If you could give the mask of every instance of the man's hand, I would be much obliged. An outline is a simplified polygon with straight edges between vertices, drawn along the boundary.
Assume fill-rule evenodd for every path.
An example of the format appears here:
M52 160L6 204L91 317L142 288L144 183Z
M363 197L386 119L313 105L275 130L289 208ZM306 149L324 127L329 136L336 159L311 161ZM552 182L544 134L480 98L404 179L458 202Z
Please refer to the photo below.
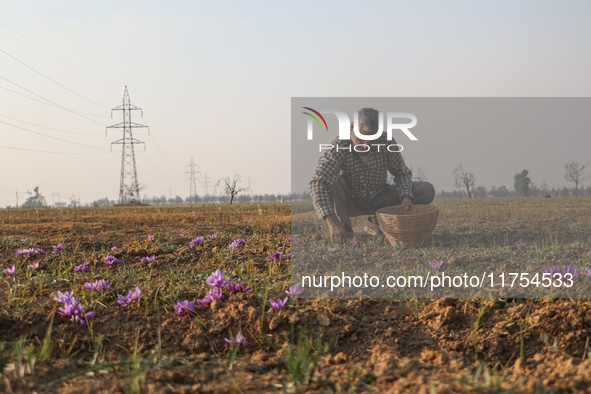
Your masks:
M407 210L412 208L413 205L412 202L408 196L407 196L403 198L401 205L405 206Z
M347 241L347 233L345 228L336 215L337 214L328 214L324 219L328 225L330 230L331 236L331 240L344 243Z

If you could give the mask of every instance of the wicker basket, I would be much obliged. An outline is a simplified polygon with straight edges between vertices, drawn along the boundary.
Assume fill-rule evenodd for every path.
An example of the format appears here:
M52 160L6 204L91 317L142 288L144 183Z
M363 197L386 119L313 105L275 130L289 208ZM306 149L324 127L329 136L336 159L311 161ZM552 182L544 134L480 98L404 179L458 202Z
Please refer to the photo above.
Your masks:
M420 247L430 244L432 234L435 228L439 212L439 207L431 205L415 205L408 211L405 206L400 205L387 207L380 209L375 213L381 230L386 236L391 246L403 244L408 247Z

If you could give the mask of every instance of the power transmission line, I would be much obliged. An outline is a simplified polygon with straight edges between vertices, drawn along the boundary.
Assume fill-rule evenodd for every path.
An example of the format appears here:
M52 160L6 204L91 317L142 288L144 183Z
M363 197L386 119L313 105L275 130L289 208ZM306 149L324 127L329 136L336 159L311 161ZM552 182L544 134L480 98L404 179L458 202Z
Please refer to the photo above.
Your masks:
M0 48L0 51L26 67L47 79L61 87L87 100L93 103L108 109L108 107L101 104L71 89L49 77L30 66L7 52Z
M73 134L98 137L104 137L101 135L97 134L85 133L70 131L66 130L38 124L22 120L4 115L0 115L0 117L6 118L28 124L44 128L63 132Z
M12 147L8 146L0 145L0 148L10 149L15 150L31 152L40 153L57 154L78 155L104 154L109 153L109 151L103 152L80 153L72 152L59 152L49 151L37 150L22 148Z
M64 107L31 91L11 81L4 77L0 76L0 79L2 79L38 97L54 105L55 106L77 115L81 117L104 126L106 126L104 124L97 121L93 119L88 118L82 114Z
M0 121L0 123L26 131L43 136L48 138L57 140L75 145L91 148L100 150L104 150L107 151L106 149L78 143L55 137L38 132L25 128L15 125L2 121Z
M109 82L97 77L90 74L74 66L55 55L45 49L12 28L5 23L0 20L0 23L21 37L35 46L53 57L72 68L88 76L103 82L111 85L120 87L120 85Z
M144 142L134 139L132 133L133 128L147 127L147 126L131 122L131 111L142 109L131 105L127 87L125 85L123 104L111 110L119 110L123 111L123 122L107 127L107 128L123 128L123 138L110 144L115 144L122 145L121 171L119 199L121 204L128 202L140 202L139 185L137 176L137 172L134 148L134 144L144 144Z

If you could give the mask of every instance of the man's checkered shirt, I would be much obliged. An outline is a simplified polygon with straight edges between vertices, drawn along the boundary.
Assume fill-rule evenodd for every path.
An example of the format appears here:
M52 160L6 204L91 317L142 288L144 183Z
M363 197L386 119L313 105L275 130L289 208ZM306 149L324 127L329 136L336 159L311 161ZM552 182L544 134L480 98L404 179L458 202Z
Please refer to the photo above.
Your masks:
M309 189L317 215L321 219L330 214L335 213L333 205L329 196L329 192L338 179L339 175L343 176L355 199L372 204L387 189L387 172L390 172L393 176L401 198L408 196L411 200L415 200L412 191L412 173L403 160L401 153L387 151L386 146L397 143L393 140L388 140L384 136L369 144L382 144L377 152L378 146L372 146L370 153L366 154L367 161L363 161L358 153L353 150L354 144L351 140L341 140L337 138L330 143L335 147L327 152L320 158L314 175L309 185ZM337 143L339 148L337 153Z

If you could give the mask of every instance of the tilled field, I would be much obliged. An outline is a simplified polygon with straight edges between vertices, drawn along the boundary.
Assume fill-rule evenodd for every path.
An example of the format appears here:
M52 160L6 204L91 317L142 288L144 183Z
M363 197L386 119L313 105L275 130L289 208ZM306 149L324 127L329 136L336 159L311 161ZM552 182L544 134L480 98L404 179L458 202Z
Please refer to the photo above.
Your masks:
M289 205L198 206L1 211L0 267L4 272L0 284L0 392L112 393L117 392L206 392L211 393L308 392L477 393L514 392L534 393L591 392L591 304L588 299L302 299L293 294L283 307L272 309L268 299L285 299L290 285L290 206ZM560 265L575 265L581 281L588 281L584 269L591 266L591 202L590 198L534 199L515 200L437 201L442 213L428 255L447 259L469 259L496 251L513 253L515 241L537 246L531 257ZM59 294L69 291L85 307L82 314L64 313L65 304L54 300ZM360 231L355 236L362 250L376 242ZM224 275L217 284L218 293L212 294L212 274L219 269ZM107 290L87 289L84 285L103 280L110 286ZM416 257L417 250L407 250L408 257L427 265L430 259ZM175 308L176 303L187 300L195 306ZM229 284L245 284L239 291L230 291ZM239 332L248 342L236 343ZM141 295L128 295L138 287ZM324 238L318 243L332 244Z

